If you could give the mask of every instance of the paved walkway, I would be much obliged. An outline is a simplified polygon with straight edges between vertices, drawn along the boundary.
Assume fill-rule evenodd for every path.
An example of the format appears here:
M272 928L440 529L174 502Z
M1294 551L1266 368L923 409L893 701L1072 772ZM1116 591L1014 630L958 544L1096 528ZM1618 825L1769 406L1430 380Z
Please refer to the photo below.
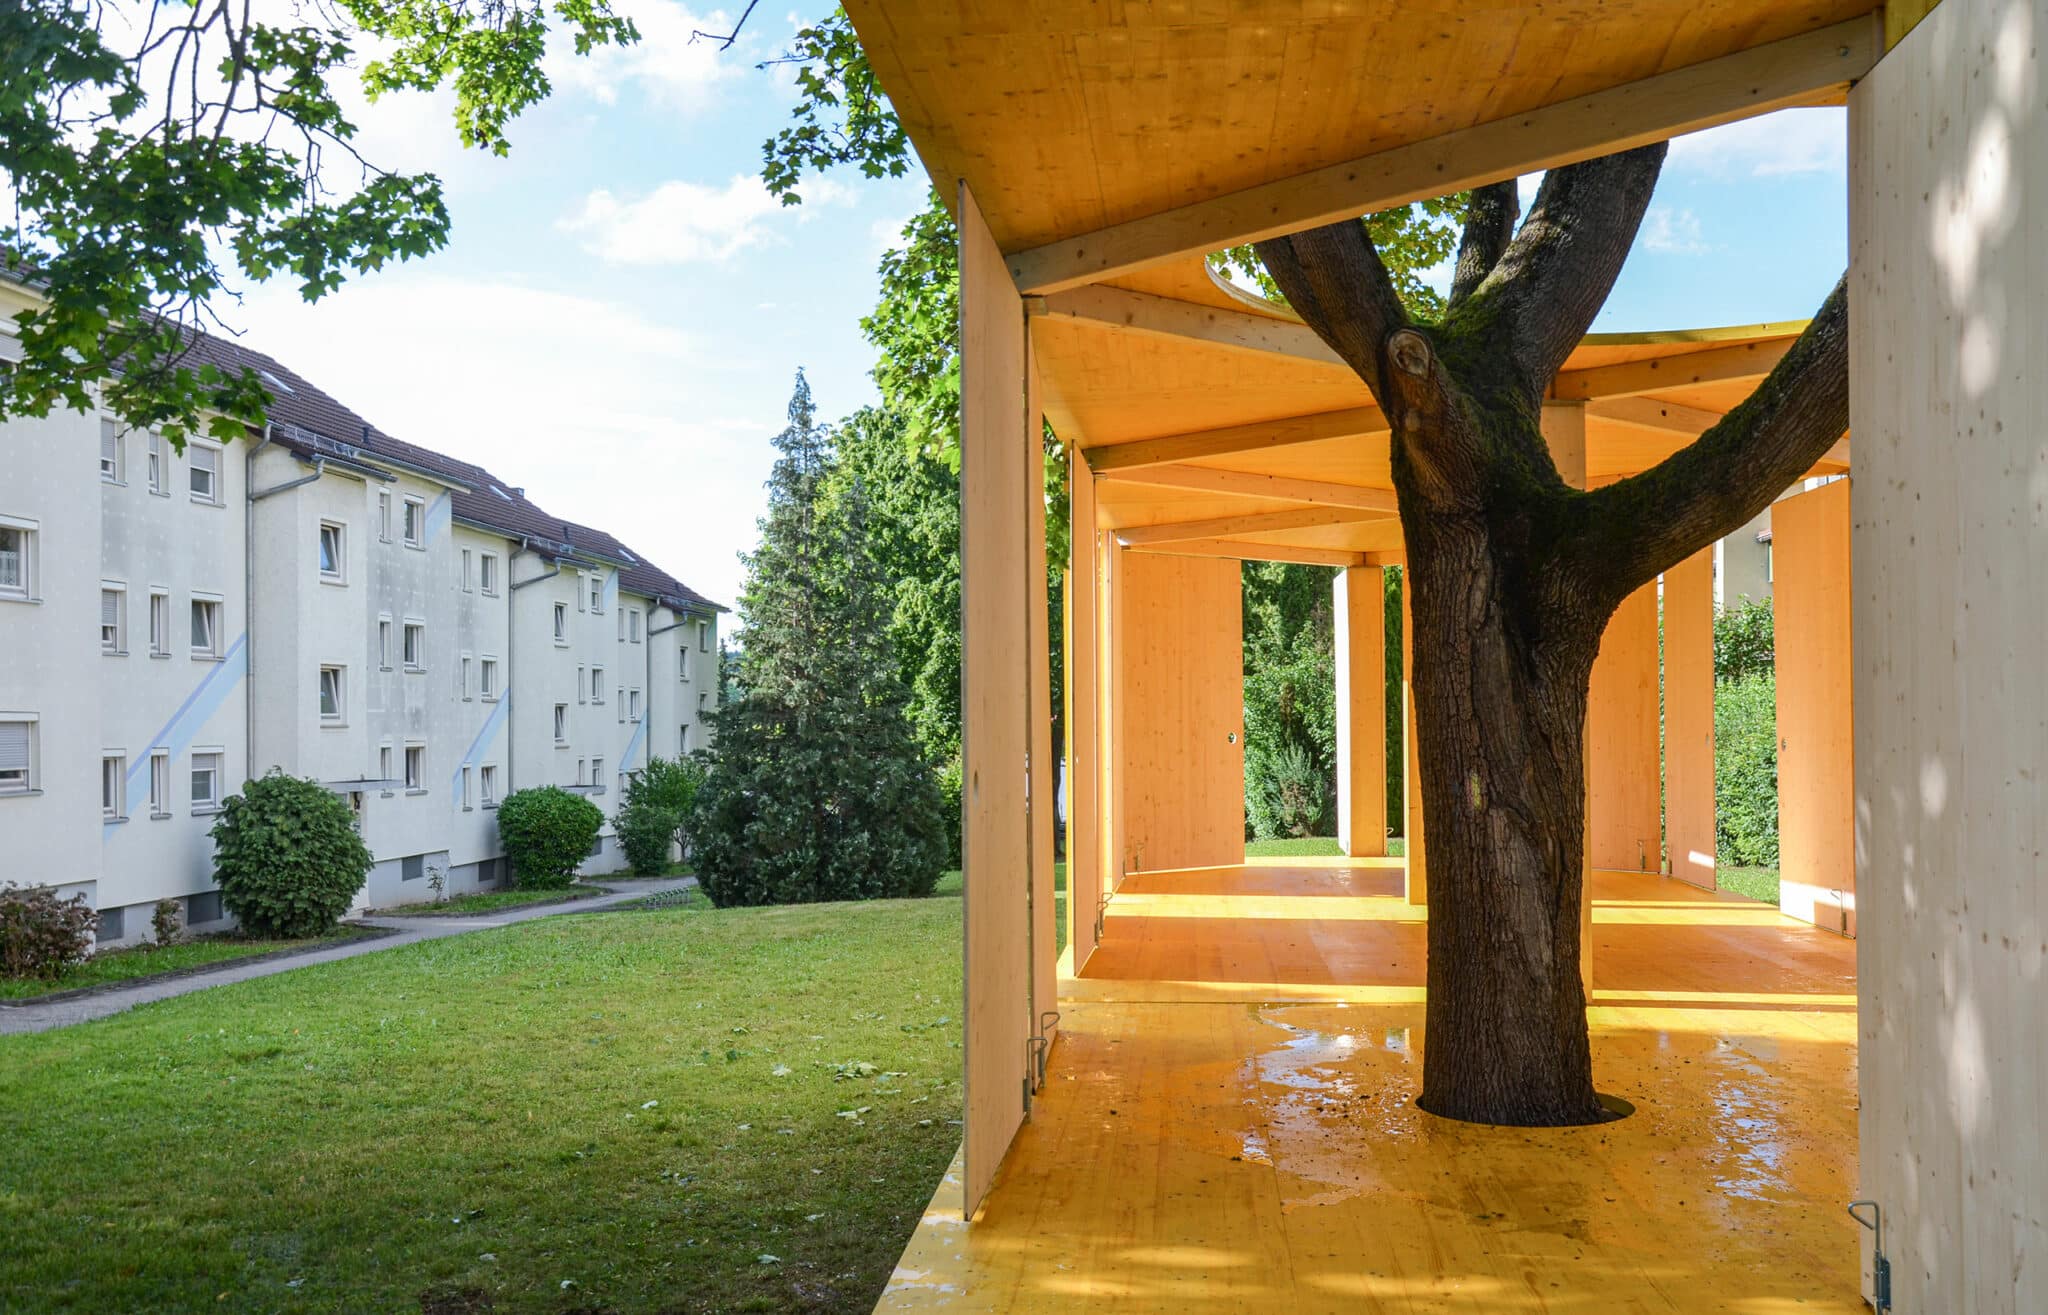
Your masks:
M392 929L396 934L299 955L227 966L212 972L150 982L79 998L0 1008L0 1034L40 1032L109 1016L137 1006L235 982L244 981L411 944L558 915L594 912L659 893L695 886L695 877L634 879L605 877L598 880L615 893L562 903L514 908L479 916L373 916L352 920L371 926Z

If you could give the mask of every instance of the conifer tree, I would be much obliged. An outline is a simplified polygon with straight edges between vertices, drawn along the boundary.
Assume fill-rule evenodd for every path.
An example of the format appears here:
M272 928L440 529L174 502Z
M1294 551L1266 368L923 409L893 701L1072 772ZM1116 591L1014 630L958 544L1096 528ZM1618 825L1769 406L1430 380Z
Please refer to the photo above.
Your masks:
M739 605L744 627L735 697L713 715L715 738L689 826L700 882L721 907L929 894L947 854L943 805L932 765L914 741L905 711L906 697L888 634L889 601L867 541L867 497L858 480L839 491L829 512L822 497L833 462L830 430L817 422L808 383L799 371L769 488L769 506Z

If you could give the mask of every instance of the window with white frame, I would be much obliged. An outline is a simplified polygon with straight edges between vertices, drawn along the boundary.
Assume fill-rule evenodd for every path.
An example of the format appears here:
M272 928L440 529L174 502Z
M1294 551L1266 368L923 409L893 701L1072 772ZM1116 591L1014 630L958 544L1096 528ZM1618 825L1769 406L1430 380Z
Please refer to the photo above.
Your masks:
M473 554L471 548L463 547L460 552L460 589L464 592L473 592L472 578Z
M161 819L169 816L170 804L170 756L167 749L153 749L149 759L149 807L151 818Z
M709 652L710 648L710 642L711 628L708 622L700 620L697 624L700 651Z
M392 494L387 490L381 490L377 496L377 527L379 540L388 544L391 540L392 518Z
M408 496L403 499L402 525L403 539L406 546L414 548L424 548L426 504L419 498Z
M628 692L627 719L635 724L641 720L641 697L643 692L635 687Z
M190 802L194 811L219 808L222 798L222 777L224 769L224 753L217 751L193 752L191 760L190 783Z
M595 757L590 760L589 783L592 787L602 788L604 780L604 759Z
M568 705L564 703L556 703L554 707L554 715L553 719L555 743L559 746L566 745L568 741Z
M587 668L583 665L579 664L576 669L576 701L580 704L586 703L588 699Z
M103 821L125 820L125 754L103 754L101 778Z
M479 577L481 592L488 596L496 596L498 589L498 555L492 552L484 551L479 554Z
M37 522L0 517L0 597L27 600L33 596Z
M497 799L497 767L492 764L485 764L480 767L478 772L482 806L489 808L495 806Z
M409 791L424 791L426 776L426 746L420 743L407 743L404 753L405 788Z
M34 719L17 714L0 714L0 795L28 793L39 788L35 767L36 723Z
M394 747L388 742L380 745L378 766L379 780L385 783L387 787L394 780Z
M621 608L617 616L617 641L623 643L627 638L627 613L629 609Z
M339 583L345 581L345 527L338 522L322 521L319 526L318 535L319 574L323 581Z
M471 654L463 653L459 659L458 688L459 698L463 701L470 701L472 697L470 690L470 679L472 663Z
M378 658L380 668L388 672L391 668L392 619L387 615L379 617L378 626Z
M553 636L556 643L562 645L567 643L567 609L565 603L557 602L553 606Z
M222 505L221 472L222 452L220 448L196 441L188 442L188 487L192 501L210 505Z
M686 642L678 648L679 670L679 680L687 683L690 679L691 654Z
M120 655L126 652L126 586L115 582L102 581L99 635L101 649L104 653Z
M149 653L153 657L168 657L170 653L170 596L168 590L153 587L148 594Z
M340 725L345 723L346 705L346 683L345 668L337 665L322 665L319 669L318 702L320 719L326 725Z
M146 446L147 488L149 493L160 496L168 496L168 466L170 457L167 442L161 433L152 432L147 435Z
M403 661L407 670L415 672L424 670L425 648L424 623L408 621L403 625Z
M487 655L481 658L479 667L480 681L480 696L486 700L495 700L498 696L498 660Z
M574 786L581 787L586 784L586 759L579 757L575 759L575 767Z
M630 643L640 643L642 639L643 613L638 609L631 609L628 614L628 638Z
M592 703L600 704L604 703L606 698L605 689L604 668L594 664L590 669L590 697Z
M113 420L102 419L100 423L100 457L99 468L102 481L117 484L125 482L125 435Z
M589 608L592 613L602 614L603 609L603 595L604 591L603 576L600 572L592 574L589 578Z
M473 807L472 784L472 769L467 763L460 767L460 787L461 807L466 811Z
M686 723L679 725L678 746L679 753L687 753L689 748L689 736L690 726Z
M223 655L221 643L222 613L222 600L195 596L190 604L190 644L192 656L201 659L219 659Z

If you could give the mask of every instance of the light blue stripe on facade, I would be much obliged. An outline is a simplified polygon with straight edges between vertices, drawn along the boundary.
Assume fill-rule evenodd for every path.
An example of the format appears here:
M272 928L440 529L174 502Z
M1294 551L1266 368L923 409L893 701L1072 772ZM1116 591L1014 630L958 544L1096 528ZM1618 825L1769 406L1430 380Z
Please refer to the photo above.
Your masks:
M246 631L237 638L218 663L214 663L176 711L131 764L126 773L124 815L132 816L146 799L148 785L147 770L152 751L166 749L173 758L183 753L246 675ZM103 840L113 833L114 822L103 826Z
M448 530L452 523L452 494L444 491L429 507L426 514L426 525L425 529L426 541L430 545L436 541L440 535Z
M451 779L451 798L456 807L460 807L460 783L462 770L475 764L478 758L487 750L502 728L507 717L512 696L509 690L502 695L479 731Z
M613 570L605 575L603 598L606 611L615 611L618 605L619 589L619 574L617 570Z

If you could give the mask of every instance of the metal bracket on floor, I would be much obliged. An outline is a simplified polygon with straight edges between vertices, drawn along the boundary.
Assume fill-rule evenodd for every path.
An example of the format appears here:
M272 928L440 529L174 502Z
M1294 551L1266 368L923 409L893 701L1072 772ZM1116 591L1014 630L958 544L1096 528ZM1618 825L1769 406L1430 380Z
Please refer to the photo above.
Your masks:
M1033 1035L1026 1039L1027 1060L1026 1072L1022 1082L1023 1110L1027 1118L1030 1113L1033 1095L1042 1078L1048 1041L1043 1036Z
M1883 1237L1882 1208L1878 1202L1866 1199L1851 1202L1847 1208L1848 1213L1861 1225L1873 1231L1872 1290L1871 1299L1875 1315L1888 1315L1892 1308L1890 1263L1883 1250Z
M1059 1011L1046 1011L1040 1015L1038 1033L1033 1037L1037 1085L1042 1086L1045 1080L1052 1035L1061 1017Z

